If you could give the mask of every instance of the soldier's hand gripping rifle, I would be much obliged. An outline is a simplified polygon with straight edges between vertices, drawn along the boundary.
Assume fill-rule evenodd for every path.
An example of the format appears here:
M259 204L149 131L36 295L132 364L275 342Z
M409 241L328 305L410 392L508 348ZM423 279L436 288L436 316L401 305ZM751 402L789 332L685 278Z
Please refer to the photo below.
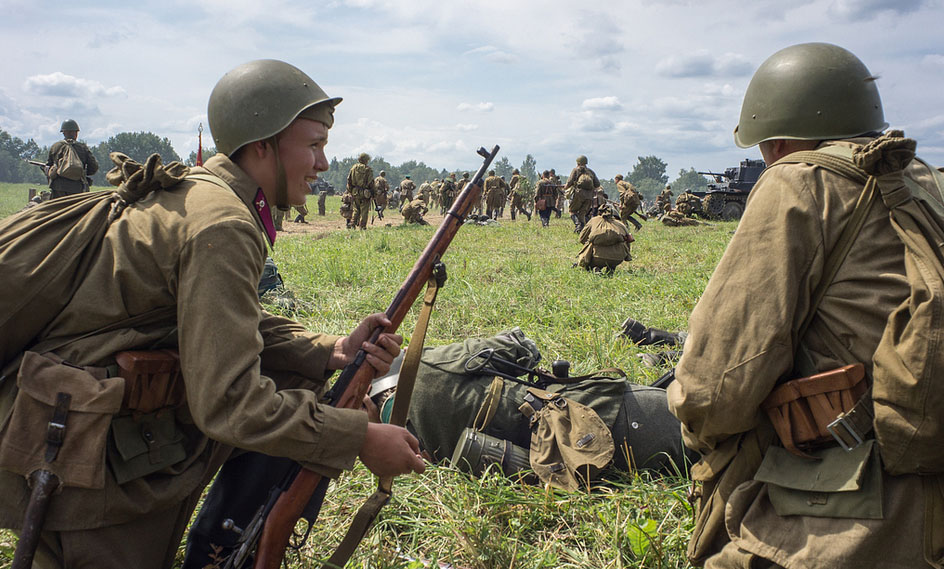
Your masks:
M297 521L313 497L320 498L324 496L329 479L299 466L294 477L284 490L274 492L242 533L237 549L227 562L226 567L240 568L255 548L254 569L276 569L280 566ZM472 180L455 200L442 223L422 253L385 312L391 323L390 328L375 328L370 341L376 344L382 332L395 332L432 274L434 264L438 263L480 194L483 176L499 151L496 145L490 152L483 148L477 151L485 160ZM350 364L346 366L327 395L330 404L337 407L359 409L374 377L374 369L365 363L366 354L362 348Z

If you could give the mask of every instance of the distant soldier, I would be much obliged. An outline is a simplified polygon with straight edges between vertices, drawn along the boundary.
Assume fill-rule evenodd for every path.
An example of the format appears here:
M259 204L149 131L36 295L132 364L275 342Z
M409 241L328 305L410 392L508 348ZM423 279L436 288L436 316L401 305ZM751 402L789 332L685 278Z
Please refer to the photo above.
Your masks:
M452 173L444 179L440 189L440 193L441 211L443 215L450 209L457 194L455 179L456 177L456 173Z
M556 175L555 169L551 168L549 181L554 185L556 192L556 200L553 209L554 209L556 218L561 218L563 210L565 206L565 199L560 177Z
M588 161L586 156L581 155L576 158L577 165L572 171L564 188L565 195L571 200L569 210L575 226L575 232L580 232L587 222L588 215L592 206L594 195L594 190L600 186L597 175L587 167Z
M700 197L696 196L688 189L687 189L678 196L675 204L676 210L686 217L691 217L702 210Z
M509 202L511 213L511 219L516 221L516 212L520 212L526 215L529 222L531 219L531 213L524 209L522 205L523 203L520 186L520 177L519 172L516 168L513 172L511 181L509 184Z
M554 185L549 171L544 171L541 178L538 182L535 192L535 208L541 219L542 227L548 227L551 213L554 209L559 191Z
M427 204L431 203L431 186L428 181L424 181L419 187L417 191L419 197L422 197Z
M660 212L664 212L667 211L666 204L670 207L667 209L671 210L672 201L673 197L673 192L671 191L671 187L668 183L656 199L656 205Z
M371 208L370 204L374 195L374 178L372 170L368 164L370 157L367 153L361 153L358 158L358 162L351 167L347 180L347 192L351 196L352 207L351 226L365 230Z
M60 131L63 135L64 139L53 144L49 151L45 168L53 198L57 198L78 193L89 191L90 177L98 171L99 166L96 159L85 143L77 141L79 126L75 120L69 119L62 122Z
M677 210L667 210L659 219L664 225L673 227L680 226L692 226L701 225L702 223L690 217L686 217L683 213Z
M406 175L400 184L401 198L405 203L414 199L414 191L416 187L414 182L411 179L411 175Z
M346 220L346 227L350 229L354 227L352 220L352 214L353 206L352 208L353 197L349 192L345 192L341 200L341 204L339 212L342 217Z
M497 219L501 208L505 202L508 186L506 182L496 175L494 170L491 170L484 182L484 187L486 206L486 216L492 219Z
M383 209L387 207L389 199L389 184L386 178L386 172L382 170L374 181L374 203L379 216L382 220L382 215Z
M431 225L423 217L428 211L425 200L421 197L418 198L406 203L401 210L404 225L408 224Z
M283 231L283 222L286 215L292 209L287 209L283 210L277 207L272 209L273 222L277 231ZM297 213L296 217L293 220L294 223L308 223L304 218L310 213L305 204L296 206L293 206Z
M625 224L614 218L614 212L612 206L607 203L600 206L598 215L591 218L582 230L579 239L584 246L578 255L578 259L576 265L587 270L600 270L611 274L620 263L631 260L630 245L633 239Z
M318 216L326 216L326 199L328 194L327 190L323 189L319 192L318 203Z
M641 196L632 183L625 181L622 174L618 174L614 177L619 194L620 206L619 216L621 220L632 222L638 231L643 226L631 215L637 212L641 206ZM646 219L645 215L640 212L641 216Z
M438 208L440 204L441 198L441 188L442 182L439 178L435 178L430 184L431 189L430 194L431 199L429 203L431 203L434 207Z

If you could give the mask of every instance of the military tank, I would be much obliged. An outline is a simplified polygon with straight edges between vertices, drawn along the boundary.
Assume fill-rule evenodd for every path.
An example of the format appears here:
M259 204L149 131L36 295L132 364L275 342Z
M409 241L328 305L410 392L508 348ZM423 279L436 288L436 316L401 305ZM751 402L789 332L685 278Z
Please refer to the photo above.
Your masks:
M747 159L741 161L738 167L726 168L724 173L704 172L697 173L710 176L716 181L709 184L705 192L696 192L702 198L704 212L710 219L731 220L737 220L742 216L748 196L766 165L763 160Z
M327 192L327 195L335 195L335 189L332 185L322 178L319 178L309 185L312 194L317 195L323 190Z

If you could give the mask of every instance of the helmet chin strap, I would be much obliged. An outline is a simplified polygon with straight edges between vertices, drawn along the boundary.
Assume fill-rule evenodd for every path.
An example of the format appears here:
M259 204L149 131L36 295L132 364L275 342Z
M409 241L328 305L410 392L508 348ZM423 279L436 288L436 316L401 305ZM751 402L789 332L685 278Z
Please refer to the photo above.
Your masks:
M283 164L281 164L277 135L270 138L271 143L275 157L277 171L276 188L276 201L275 206L282 211L288 211L291 207L288 201L288 196L286 174Z

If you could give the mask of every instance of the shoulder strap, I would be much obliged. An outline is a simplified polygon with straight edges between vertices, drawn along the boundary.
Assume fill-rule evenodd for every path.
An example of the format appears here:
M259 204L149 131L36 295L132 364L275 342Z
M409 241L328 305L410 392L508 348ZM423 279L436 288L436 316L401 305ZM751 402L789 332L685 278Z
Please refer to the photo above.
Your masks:
M864 186L851 216L844 228L835 246L824 262L823 277L812 294L810 310L799 328L797 338L801 342L826 292L860 232L867 216L878 196L875 180L863 170L854 164L851 158L852 149L841 147L829 147L822 150L802 151L791 154L777 161L774 165L793 163L805 163L825 168ZM801 345L797 357L797 371L804 375L815 373L809 353Z

